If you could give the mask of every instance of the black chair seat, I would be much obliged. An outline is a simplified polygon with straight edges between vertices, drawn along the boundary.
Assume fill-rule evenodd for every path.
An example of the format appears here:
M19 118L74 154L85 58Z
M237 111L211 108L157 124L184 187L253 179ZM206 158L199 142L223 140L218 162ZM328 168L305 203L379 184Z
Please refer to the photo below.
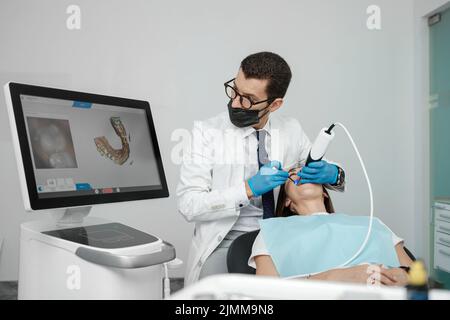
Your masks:
M246 233L240 236L233 241L230 246L227 255L227 265L229 273L234 273L255 274L256 270L248 266L248 260L251 254L254 241L260 230L250 232Z

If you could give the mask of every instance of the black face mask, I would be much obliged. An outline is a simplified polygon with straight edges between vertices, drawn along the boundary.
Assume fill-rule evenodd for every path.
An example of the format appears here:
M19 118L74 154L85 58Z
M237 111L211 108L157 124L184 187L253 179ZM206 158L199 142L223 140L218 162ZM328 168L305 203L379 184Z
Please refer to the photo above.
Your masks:
M268 108L270 104L266 107L260 110L248 110L240 108L232 108L232 100L230 100L228 104L228 108L230 120L235 126L240 128L247 127L254 125L259 123L260 119L266 115L270 110L266 111L263 115L259 116L259 112L260 112Z

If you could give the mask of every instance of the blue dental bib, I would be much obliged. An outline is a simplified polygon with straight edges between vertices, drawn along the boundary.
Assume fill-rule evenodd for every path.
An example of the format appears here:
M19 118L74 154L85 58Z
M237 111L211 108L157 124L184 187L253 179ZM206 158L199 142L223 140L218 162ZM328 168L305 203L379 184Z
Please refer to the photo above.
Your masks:
M283 218L276 218L260 220L261 234L278 272L281 277L286 277L318 273L339 267L354 255L362 244L366 236L369 224L369 217L363 216L352 216L334 213L325 215L299 216L299 215ZM382 264L388 267L398 267L400 264L393 244L392 233L378 218L374 218L370 237L363 251L348 266L353 266L364 263Z

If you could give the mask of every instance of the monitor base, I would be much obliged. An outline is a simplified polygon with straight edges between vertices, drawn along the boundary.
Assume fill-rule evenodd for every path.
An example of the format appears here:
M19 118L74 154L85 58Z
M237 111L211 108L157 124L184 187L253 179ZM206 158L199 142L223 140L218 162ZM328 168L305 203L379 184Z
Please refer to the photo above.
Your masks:
M171 245L154 236L138 237L125 226L115 230L116 223L99 218L89 217L78 228L86 230L68 234L63 227L57 227L54 221L50 220L29 221L21 224L19 276L18 299L55 299L59 300L74 299L163 299L163 264L175 259L175 250ZM68 237L58 237L48 233L65 230ZM101 228L105 225L112 224L109 231ZM133 243L131 238L139 238L139 243ZM75 241L84 237L87 241ZM168 250L173 252L169 255L164 254Z

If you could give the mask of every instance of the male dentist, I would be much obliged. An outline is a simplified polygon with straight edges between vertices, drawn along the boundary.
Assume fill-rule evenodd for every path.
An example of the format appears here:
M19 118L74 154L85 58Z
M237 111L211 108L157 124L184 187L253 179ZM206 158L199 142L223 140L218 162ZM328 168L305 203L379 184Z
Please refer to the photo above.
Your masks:
M285 183L288 177L287 170L296 165L305 163L311 146L310 141L297 120L292 118L278 116L274 113L281 107L291 79L291 70L285 60L277 54L269 52L259 52L246 57L241 63L238 73L235 78L225 83L225 91L229 99L228 110L208 120L194 123L192 145L184 157L180 173L180 180L177 187L178 209L187 221L196 223L190 249L184 285L188 285L211 274L228 273L226 259L229 246L234 239L247 232L259 230L259 219L273 217L279 186ZM345 178L344 171L336 165L322 160L303 168L299 174L303 183L312 183L323 184L330 190L344 191Z

